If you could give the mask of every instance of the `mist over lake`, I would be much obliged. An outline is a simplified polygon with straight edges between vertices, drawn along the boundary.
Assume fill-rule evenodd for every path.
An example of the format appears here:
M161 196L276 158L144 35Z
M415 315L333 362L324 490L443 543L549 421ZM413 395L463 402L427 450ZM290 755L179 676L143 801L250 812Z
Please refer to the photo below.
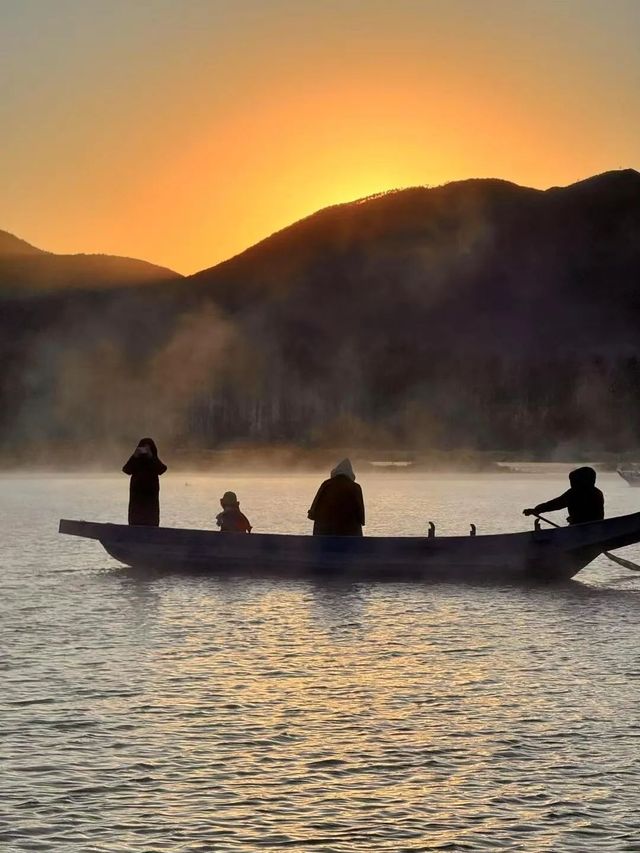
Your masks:
M637 685L640 674L640 577L599 559L569 584L544 587L501 587L226 579L217 576L141 573L117 565L94 543L56 534L59 516L121 522L126 518L127 482L122 476L4 476L0 480L0 519L3 548L0 626L3 654L3 798L0 837L7 850L260 850L332 851L490 849L633 851L640 836L640 769L635 757L638 734ZM369 475L361 478L367 504L367 533L420 535L432 519L442 535L465 534L473 521L479 534L530 529L521 507L563 490L567 478L560 472L546 475ZM220 494L233 487L257 532L309 533L306 511L318 484L318 475L253 476L228 472L217 477L167 473L161 480L162 524L213 529ZM599 475L610 515L636 511L640 494L614 475ZM639 545L621 552L640 561Z

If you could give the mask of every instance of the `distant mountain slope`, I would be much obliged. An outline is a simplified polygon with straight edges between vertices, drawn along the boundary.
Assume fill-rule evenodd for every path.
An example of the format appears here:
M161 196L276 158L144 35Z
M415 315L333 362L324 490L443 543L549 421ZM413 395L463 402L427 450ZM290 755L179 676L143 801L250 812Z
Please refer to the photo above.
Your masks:
M94 254L60 255L40 250L4 231L0 231L0 293L7 296L34 291L42 292L69 289L97 289L135 286L143 284L166 282L180 277L177 273L162 267L140 260L115 256Z
M404 337L417 316L434 321L434 311L454 327L431 324L430 335L473 339L473 346L492 345L506 336L517 340L519 349L528 342L539 347L542 335L570 348L599 337L610 347L612 332L636 339L636 325L629 322L628 303L622 312L612 295L634 303L640 253L640 174L630 169L594 177L565 188L538 191L495 180L468 180L432 189L418 188L385 194L369 200L328 208L276 234L229 261L186 279L185 285L207 290L220 304L233 311L260 304L277 304L278 317L323 295L314 312L315 322L341 322L335 312L357 311L361 322L367 316L378 317L389 335L392 315ZM613 328L602 325L605 317Z
M37 248L8 232L0 230L0 257L7 255L29 255L44 254L43 250Z
M283 230L228 261L185 279L170 278L153 286L75 292L48 287L39 297L0 303L4 377L0 382L1 439L7 447L24 440L105 441L150 433L174 444L205 446L239 440L342 444L547 450L555 446L620 450L640 446L640 173L626 170L596 176L568 187L538 191L498 180L468 180L439 187L402 190L323 210Z

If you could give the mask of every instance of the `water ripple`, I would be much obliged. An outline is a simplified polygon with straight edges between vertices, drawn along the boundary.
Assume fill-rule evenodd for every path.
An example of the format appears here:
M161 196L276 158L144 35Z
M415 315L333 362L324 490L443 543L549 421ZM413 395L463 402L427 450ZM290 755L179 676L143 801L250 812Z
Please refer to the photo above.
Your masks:
M123 482L106 478L5 478L0 487L0 517L6 528L2 586L2 802L0 806L0 842L8 851L238 851L275 850L350 853L354 851L640 851L640 773L637 680L640 676L640 579L612 574L603 561L589 570L584 583L541 589L483 589L446 586L293 583L141 574L107 567L98 546L56 536L54 513L112 518L122 514ZM243 480L242 493L257 495L258 517L276 503L280 518L308 502L312 479ZM462 486L452 479L439 484L409 478L393 482L420 519L419 489L453 507ZM193 480L184 514L211 512L220 483ZM510 507L523 504L530 482L504 477L504 525L515 526ZM476 488L473 517L487 530L495 514L495 500L483 519L485 479L464 481L465 501ZM384 482L367 486L371 515L388 513ZM169 481L163 496L179 505L181 478ZM634 495L622 483L614 497L623 512ZM16 488L22 493L17 510L11 500Z

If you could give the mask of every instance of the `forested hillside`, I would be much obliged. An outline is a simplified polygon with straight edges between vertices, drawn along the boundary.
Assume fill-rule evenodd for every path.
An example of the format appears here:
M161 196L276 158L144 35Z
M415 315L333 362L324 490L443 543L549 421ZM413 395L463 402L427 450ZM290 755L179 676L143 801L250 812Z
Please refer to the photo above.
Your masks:
M5 448L37 442L90 442L96 446L149 433L174 446L212 447L238 440L326 445L351 444L402 447L471 447L483 449L550 450L557 446L622 451L640 445L640 173L628 170L604 174L565 188L536 191L497 180L471 180L434 188L408 189L326 209L278 233L231 260L189 278L114 289L106 287L5 294L1 304L3 361L1 433Z

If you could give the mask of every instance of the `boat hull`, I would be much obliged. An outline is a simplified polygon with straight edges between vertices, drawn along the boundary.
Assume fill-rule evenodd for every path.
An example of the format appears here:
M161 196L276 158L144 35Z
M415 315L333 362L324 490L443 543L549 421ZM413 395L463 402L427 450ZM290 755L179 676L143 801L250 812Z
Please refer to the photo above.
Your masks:
M640 541L640 518L638 514L559 529L472 537L323 537L269 534L238 535L198 530L144 527L66 520L60 522L60 532L98 540L112 557L125 565L140 569L170 571L185 570L220 574L275 575L285 577L314 576L337 577L363 581L389 580L491 582L564 581L572 577L602 552Z

